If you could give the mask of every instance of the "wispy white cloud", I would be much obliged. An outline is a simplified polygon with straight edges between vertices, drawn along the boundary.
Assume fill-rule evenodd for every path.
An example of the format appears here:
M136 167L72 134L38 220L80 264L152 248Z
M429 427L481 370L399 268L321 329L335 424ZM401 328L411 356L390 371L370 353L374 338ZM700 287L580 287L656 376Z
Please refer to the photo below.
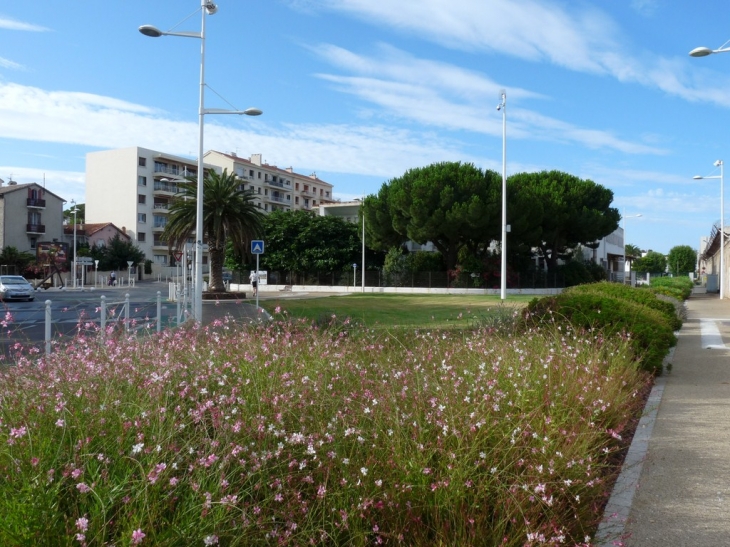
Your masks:
M320 7L348 14L375 25L386 26L450 48L506 55L537 63L547 63L578 72L610 76L624 83L633 83L655 88L691 101L708 101L730 108L730 97L726 92L730 78L713 71L699 72L691 60L680 55L669 58L641 48L622 32L619 25L603 11L586 3L533 0L452 0L448 2L439 0L321 0ZM646 15L654 10L657 2L650 0L634 0L632 7Z
M1 57L0 58L0 67L10 69L16 70L20 70L24 68L23 66L15 62L5 58Z
M0 15L0 29L22 31L43 32L50 30L41 26L16 20L9 18Z
M325 60L339 68L355 73L354 77L319 73L319 77L331 82L340 91L354 95L395 117L430 126L446 128L452 130L465 130L497 136L501 135L501 116L485 116L485 104L496 103L501 86L483 74L444 63L416 58L389 46L379 46L373 56L360 55L332 45L321 45L313 50ZM516 101L520 107L510 112L510 138L529 138L577 144L593 149L611 149L631 154L666 154L665 150L654 146L625 140L605 131L580 127L542 115L525 107L530 100L545 99L541 94L518 88L509 90L509 103Z
M262 119L232 121L230 125L223 125L214 115L206 118L205 148L226 151L239 149L248 151L263 150L271 158L280 158L296 168L316 169L331 172L388 177L414 166L445 160L479 161L464 155L460 143L418 131L412 131L379 125L294 125L271 127ZM99 149L141 146L187 156L197 155L198 120L188 122L169 119L160 113L143 106L108 97L82 93L46 91L33 87L0 83L0 137L36 141L81 145Z

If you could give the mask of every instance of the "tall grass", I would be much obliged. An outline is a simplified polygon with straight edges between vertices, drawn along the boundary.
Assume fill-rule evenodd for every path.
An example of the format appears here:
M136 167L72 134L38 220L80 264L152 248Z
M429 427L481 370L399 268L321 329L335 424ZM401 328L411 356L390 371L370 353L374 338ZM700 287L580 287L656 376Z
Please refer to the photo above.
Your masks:
M100 345L98 337L82 335L50 357L26 356L0 372L0 545L262 545L501 545L588 545L607 494L622 430L641 403L637 394L648 379L631 365L626 344L549 327L516 336L487 328L466 332L426 330L409 331L348 330L347 325L318 329L285 321L244 329L224 319L206 328L171 330L147 340L119 337Z

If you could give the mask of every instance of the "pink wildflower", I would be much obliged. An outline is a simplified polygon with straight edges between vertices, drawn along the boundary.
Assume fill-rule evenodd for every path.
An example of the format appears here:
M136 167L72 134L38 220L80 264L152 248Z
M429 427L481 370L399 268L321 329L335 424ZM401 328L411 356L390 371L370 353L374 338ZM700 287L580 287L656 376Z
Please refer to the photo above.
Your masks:
M136 545L140 544L146 535L147 534L143 533L141 529L138 529L132 532L132 545Z

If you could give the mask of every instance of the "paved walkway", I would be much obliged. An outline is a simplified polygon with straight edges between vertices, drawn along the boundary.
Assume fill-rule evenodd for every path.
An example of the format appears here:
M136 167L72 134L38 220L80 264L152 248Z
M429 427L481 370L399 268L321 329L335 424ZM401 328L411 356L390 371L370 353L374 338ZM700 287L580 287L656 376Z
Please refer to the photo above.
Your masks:
M717 294L695 294L687 301L688 317L678 335L679 341L671 359L671 370L658 379L635 437L621 477L614 491L597 544L603 546L648 547L707 547L730 546L730 300L720 301Z

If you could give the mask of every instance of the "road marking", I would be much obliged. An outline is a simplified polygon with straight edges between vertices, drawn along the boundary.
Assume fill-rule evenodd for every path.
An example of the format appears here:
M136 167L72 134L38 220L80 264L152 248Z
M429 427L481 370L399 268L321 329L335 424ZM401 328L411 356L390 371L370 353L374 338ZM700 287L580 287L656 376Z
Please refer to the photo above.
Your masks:
M719 321L728 321L725 319L700 319L701 333L701 344L704 349L729 349L724 343L719 329L717 323Z

